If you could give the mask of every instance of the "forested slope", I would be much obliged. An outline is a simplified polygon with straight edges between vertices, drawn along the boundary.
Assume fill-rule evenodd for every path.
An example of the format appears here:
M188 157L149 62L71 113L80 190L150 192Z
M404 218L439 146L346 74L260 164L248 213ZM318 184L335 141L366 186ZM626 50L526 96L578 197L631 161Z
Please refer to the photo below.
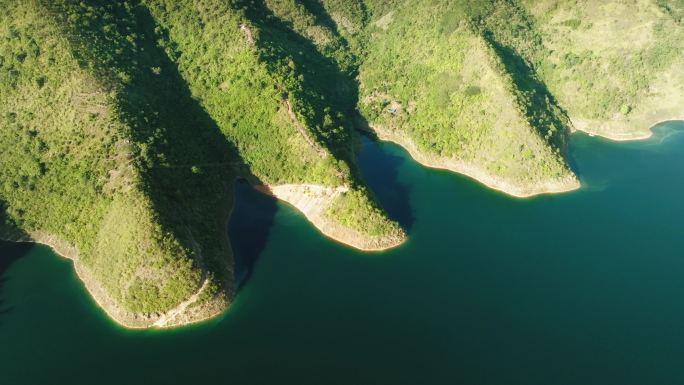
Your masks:
M232 258L225 236L226 218L231 205L231 182L241 176L294 204L309 208L314 202L316 210L302 210L325 233L362 249L386 248L402 242L405 236L397 224L389 220L360 180L354 164L353 135L343 112L325 106L324 87L307 87L299 66L290 56L293 48L278 39L278 24L266 25L263 9L216 1L193 2L21 1L5 0L2 28L2 108L1 198L5 237L31 239L47 243L75 260L78 272L98 301L115 319L128 326L169 326L203 319L225 309L233 292ZM353 97L347 97L348 108L353 108Z
M572 119L575 128L618 140L643 138L651 135L650 128L659 121L684 119L684 29L681 21L683 5L681 1L640 0L624 1L584 1L570 2L551 0L541 2L529 0L524 3L543 43L541 54L536 60L541 64L539 73Z
M211 131L211 124L188 112L197 109L168 65L143 35L127 35L129 30L146 21L144 16L124 7L92 5L65 2L3 1L2 28L3 77L1 97L2 119L0 162L1 187L0 198L7 204L7 222L38 241L49 243L76 260L77 269L98 301L116 319L129 326L150 326L181 303L195 298L187 315L165 321L170 324L206 318L224 309L232 289L230 251L221 229L226 216L216 210L228 210L227 179L223 173L193 171L197 165L226 164L227 159Z
M340 70L339 64L318 52L310 40L294 31L265 4L257 1L228 3L219 0L189 1L174 1L150 0L145 2L158 22L157 28L161 43L177 65L194 96L212 117L230 143L234 143L254 184L264 184L277 196L293 203L306 214L308 205L314 200L320 214L306 216L326 234L343 242L362 249L381 249L400 244L405 236L399 225L388 219L376 201L362 183L355 165L353 134L349 121L349 112L353 110L355 101L353 84ZM341 57L342 63L352 59Z
M425 71L434 71L441 66L454 66L450 59L460 57L452 48L447 37L436 32L435 28L445 32L464 28L464 24L470 24L469 30L483 37L493 49L494 60L502 62L505 72L512 78L519 101L537 131L543 135L550 129L554 130L554 143L562 142L563 131L577 129L619 140L638 139L650 136L650 128L659 122L684 118L681 107L684 96L684 44L682 22L683 3L679 1L641 0L562 1L550 0L490 0L486 1L460 0L427 3L408 0L386 2L367 0L368 9L372 11L364 39L370 42L368 54L374 60L365 64L374 88L379 80L385 87L398 86L404 91L404 103L421 104L411 83L431 75ZM411 58L425 51L433 62L431 69ZM415 68L418 72L389 71L395 65ZM433 129L440 135L449 130L438 122ZM488 145L476 145L477 152L489 152ZM451 48L453 53L440 58L439 53ZM434 109L436 103L424 104L422 109ZM463 96L463 92L446 92L452 97ZM418 106L414 115L407 118L420 120ZM457 114L452 121L464 118L469 114ZM476 60L468 60L466 65L482 64ZM421 124L410 124L408 131L414 130ZM412 95L415 100L408 101L405 95ZM392 49L382 54L378 51L388 48ZM371 124L377 117L371 114Z
M367 57L360 69L361 94L359 100L360 110L370 126L381 136L406 146L418 160L430 165L468 174L493 187L521 196L572 189L578 185L563 157L566 143L567 119L539 82L514 53L507 51L482 27L475 10L463 2L447 2L422 7L408 1L390 9L385 6L383 15L375 14L368 29Z
M567 158L568 137L574 129L617 139L647 138L656 122L684 118L684 3L680 0L456 0L434 1L402 0L0 0L0 229L3 237L48 243L75 260L77 270L102 306L117 320L129 326L168 326L201 320L226 309L234 293L231 251L225 236L225 223L232 204L232 182L238 177L296 207L324 234L362 250L377 250L397 246L407 235L384 211L364 182L355 162L359 130L399 143L421 163L470 175L489 186L517 196L566 191L580 187Z

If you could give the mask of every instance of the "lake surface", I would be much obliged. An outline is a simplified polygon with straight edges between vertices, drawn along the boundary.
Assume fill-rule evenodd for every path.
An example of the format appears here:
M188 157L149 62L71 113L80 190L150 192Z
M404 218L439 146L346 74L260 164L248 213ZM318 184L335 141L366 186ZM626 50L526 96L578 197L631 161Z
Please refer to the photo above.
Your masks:
M670 385L684 382L684 124L672 123L658 127L656 138L645 142L614 143L580 134L572 137L570 154L584 186L578 192L523 200L510 198L456 174L424 168L410 159L399 146L364 140L360 161L365 177L393 216L409 230L410 240L398 249L378 254L362 254L325 239L293 209L238 184L236 208L230 230L244 283L231 309L217 320L175 331L130 331L119 328L98 309L77 278L69 261L59 258L46 247L0 243L0 384L273 384L322 385L409 384L582 385L603 384Z

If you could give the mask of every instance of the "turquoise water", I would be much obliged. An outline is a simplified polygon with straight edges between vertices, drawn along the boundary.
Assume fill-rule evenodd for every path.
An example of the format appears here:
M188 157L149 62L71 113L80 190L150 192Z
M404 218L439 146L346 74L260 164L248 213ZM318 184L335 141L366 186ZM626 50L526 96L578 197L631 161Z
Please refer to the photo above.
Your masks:
M487 189L462 176L419 166L396 145L366 141L359 159L366 177L387 209L409 230L410 239L403 247L380 254L361 254L324 238L291 208L254 193L242 184L237 187L237 204L230 231L239 260L243 285L232 308L224 316L201 325L173 331L130 331L121 329L105 317L79 283L69 262L53 255L47 247L0 244L0 384L358 384L494 384L499 385L684 384L684 201L684 123L659 126L655 139L636 143L614 143L580 134L571 140L571 157L585 187L574 193L518 200Z

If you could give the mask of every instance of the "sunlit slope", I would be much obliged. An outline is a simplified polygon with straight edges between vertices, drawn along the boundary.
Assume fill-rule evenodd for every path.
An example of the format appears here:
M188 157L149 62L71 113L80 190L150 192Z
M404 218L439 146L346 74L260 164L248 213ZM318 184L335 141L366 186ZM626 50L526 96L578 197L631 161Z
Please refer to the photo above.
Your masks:
M286 14L275 15L267 4L259 2L229 3L217 0L187 1L144 0L158 24L157 31L159 40L175 63L193 95L213 119L227 139L235 145L245 165L243 171L254 183L266 185L277 196L290 202L303 211L314 224L326 234L343 242L362 249L376 249L390 247L403 241L404 234L396 223L389 220L359 180L353 162L352 135L344 106L353 106L352 89L337 86L335 80L342 77L336 62L317 52L327 48L325 40L333 36L323 28L313 28L304 36L291 29L285 20ZM339 56L340 63L350 60L348 56ZM317 43L309 39L321 39Z
M362 25L357 20L363 14L359 4L340 4L330 12L322 2L312 1L284 0L265 0L261 5L261 11L259 12L262 16L271 17L271 22L266 24L279 26L279 29L290 36L291 41L296 44L296 40L301 39L299 44L302 48L316 50L313 55L308 55L305 59L320 67L332 66L338 76L352 75L359 57L353 53L354 47L349 47L349 41L344 38L344 34L352 34L359 31ZM331 100L328 102L350 102L350 95L340 95L342 100ZM325 88L321 89L325 92Z
M0 64L0 198L5 204L8 223L35 240L53 245L61 253L74 259L79 274L100 305L119 322L132 327L165 326L196 321L218 313L226 307L232 284L228 274L230 251L220 232L205 230L191 213L206 214L205 207L192 200L181 202L172 197L211 192L206 201L215 213L217 200L225 199L225 189L218 179L190 173L190 164L177 163L197 154L201 145L185 135L167 135L167 131L186 127L169 127L163 114L169 112L154 109L155 102L144 98L151 96L151 90L143 91L133 67L125 69L117 61L121 52L132 53L116 38L104 41L95 30L124 29L110 15L123 9L102 9L70 2L48 2L3 0L0 18ZM178 179L154 168L175 167L188 169L175 174L187 179L183 183L201 187L183 187ZM166 164L161 164L147 150L166 148ZM182 136L186 150L182 156L176 152ZM130 38L129 45L145 45L137 38ZM207 227L211 229L213 220L209 214ZM168 189L168 184L179 184L174 190ZM155 122L143 128L143 121ZM130 115L135 107L139 115ZM149 60L138 57L141 64ZM167 144L157 146L156 140Z
M533 84L524 84L512 70L512 66L494 44L471 20L470 14L457 2L423 5L408 1L392 7L376 5L382 12L373 14L367 33L369 42L359 76L360 86L359 106L364 117L380 137L395 141L408 148L419 161L433 166L446 168L473 176L490 186L520 196L572 189L578 186L563 157L567 125L560 111L547 99L540 103L534 98Z
M525 7L533 17L534 23L542 40L546 54L540 72L548 86L569 114L576 128L615 139L632 139L650 136L649 128L660 121L684 118L684 31L681 20L684 7L680 1L638 0L583 0L571 2L556 0L533 1L525 0Z

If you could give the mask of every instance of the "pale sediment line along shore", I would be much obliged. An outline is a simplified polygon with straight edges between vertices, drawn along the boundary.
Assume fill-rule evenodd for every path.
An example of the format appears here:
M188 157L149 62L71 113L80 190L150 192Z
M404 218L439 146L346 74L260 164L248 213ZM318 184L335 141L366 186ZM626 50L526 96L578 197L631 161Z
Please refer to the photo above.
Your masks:
M626 127L631 123L626 121L593 122L586 120L577 119L572 121L572 128L574 132L579 131L584 132L592 136L598 136L612 141L621 142L646 140L652 138L654 134L653 129L658 125L674 122L680 122L684 121L684 115L675 118L659 120L643 126L648 128L644 130L638 130L626 128L620 129L616 129L621 123ZM600 129L592 128L598 126L604 129Z
M206 279L200 289L186 300L167 312L160 314L146 316L129 312L125 310L112 298L84 265L80 263L78 250L67 242L45 232L35 231L27 235L17 233L9 234L0 232L0 239L11 242L40 244L50 247L56 254L73 262L76 274L92 297L99 308L103 310L108 317L120 326L128 329L165 328L180 327L186 325L202 322L218 315L226 309L218 307L209 307L204 311L195 311L189 316L184 313L198 298L207 285Z
M563 179L549 180L531 184L519 183L514 183L501 177L492 174L475 165L456 159L426 154L418 149L412 140L404 136L398 135L386 130L373 129L373 133L377 135L380 140L396 143L405 149L415 161L427 167L431 168L447 170L467 176L490 188L518 198L526 198L546 194L562 193L576 190L581 187L579 180L572 175Z
M525 198L539 195L569 192L579 189L581 185L578 179L574 176L562 179L545 181L534 184L516 184L494 175L473 164L468 163L455 159L426 154L418 149L414 142L404 135L399 135L388 130L374 128L369 128L380 140L393 142L404 148L415 161L427 167L455 172L469 177L483 184L488 187L518 198ZM653 128L659 125L671 122L684 122L684 116L677 118L661 120L651 124L647 130L643 131L626 130L622 131L593 131L588 121L577 120L573 121L573 132L581 131L593 136L599 136L614 141L635 141L653 138Z
M304 215L308 221L326 236L336 241L362 251L383 251L397 246L405 242L405 237L397 236L375 236L369 235L343 225L326 215L327 211L336 199L342 194L349 192L349 186L329 187L310 184L284 184L282 185L259 185L255 187L258 191L275 197L290 204Z

